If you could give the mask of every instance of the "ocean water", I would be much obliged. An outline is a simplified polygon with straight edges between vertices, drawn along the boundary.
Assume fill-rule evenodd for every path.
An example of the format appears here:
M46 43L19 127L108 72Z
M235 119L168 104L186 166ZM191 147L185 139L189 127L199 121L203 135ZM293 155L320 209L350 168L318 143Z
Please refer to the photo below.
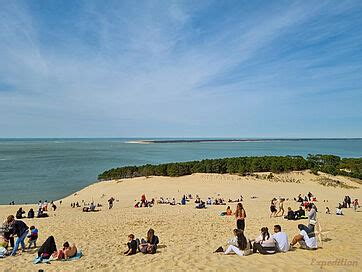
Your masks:
M34 203L40 200L55 200L68 195L92 183L96 182L98 174L110 168L129 165L155 164L168 162L198 160L208 158L216 158L242 156L282 155L298 155L307 156L307 154L333 154L343 157L362 157L362 139L308 140L293 141L289 140L246 142L211 142L189 143L142 144L128 143L133 139L0 139L0 204L7 204L11 201L18 203Z

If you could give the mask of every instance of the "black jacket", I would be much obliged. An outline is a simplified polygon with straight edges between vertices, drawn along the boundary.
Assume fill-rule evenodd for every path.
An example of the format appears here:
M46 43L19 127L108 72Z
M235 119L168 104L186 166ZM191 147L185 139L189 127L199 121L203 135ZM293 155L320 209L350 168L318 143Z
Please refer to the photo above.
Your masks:
M19 237L26 231L29 229L28 227L23 221L19 220L15 220L15 221L12 225L13 230L13 234L15 234Z

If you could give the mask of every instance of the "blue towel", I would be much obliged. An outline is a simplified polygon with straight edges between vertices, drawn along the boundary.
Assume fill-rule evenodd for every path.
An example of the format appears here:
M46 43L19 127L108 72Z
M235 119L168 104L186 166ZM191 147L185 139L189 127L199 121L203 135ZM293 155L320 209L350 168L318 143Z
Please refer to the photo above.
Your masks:
M45 263L51 263L49 262L54 261L57 260L52 258L48 259L44 259L40 257L36 257L33 262L34 264ZM63 261L69 261L76 260L80 259L83 255L81 250L79 251L78 251L76 255L68 259L63 259Z
M50 260L48 259L44 259L41 257L36 257L33 262L33 264L46 263L50 263Z
M82 251L78 251L76 255L70 258L65 260L65 261L69 261L76 260L81 258L83 254L82 255Z

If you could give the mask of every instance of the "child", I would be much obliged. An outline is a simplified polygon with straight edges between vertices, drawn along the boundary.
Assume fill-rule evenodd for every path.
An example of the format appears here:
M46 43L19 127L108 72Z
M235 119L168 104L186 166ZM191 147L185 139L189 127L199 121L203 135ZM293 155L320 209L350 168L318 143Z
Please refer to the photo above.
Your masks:
M131 234L128 236L129 242L127 243L128 249L126 252L123 253L126 255L131 255L136 254L137 250L138 247L137 242L138 241L134 240L134 236L135 235Z
M29 238L29 244L28 249L32 248L31 247L31 245L34 245L34 248L36 248L36 242L38 238L38 229L35 228L35 226L31 226L30 229L30 233L27 237Z

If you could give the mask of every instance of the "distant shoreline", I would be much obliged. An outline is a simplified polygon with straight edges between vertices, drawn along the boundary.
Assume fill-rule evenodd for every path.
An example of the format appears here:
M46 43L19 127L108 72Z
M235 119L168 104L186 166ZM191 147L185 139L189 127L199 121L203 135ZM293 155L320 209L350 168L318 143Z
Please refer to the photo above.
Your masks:
M192 143L213 142L255 142L276 141L308 141L315 140L319 141L326 140L352 140L361 139L359 138L269 138L261 139L263 138L258 139L254 138L246 138L242 139L173 139L151 140L138 140L128 141L128 143L142 144L163 143Z
M245 138L219 138L215 137L205 138L179 137L181 138L173 137L146 137L148 138L140 137L59 137L0 137L0 141L48 141L63 140L67 141L88 140L127 140L131 142L151 142L174 141L198 141L196 142L205 141L210 141L212 142L219 141L223 142L228 141L235 141L239 142L248 141L283 141L322 140L362 140L362 137L340 137L342 138L335 137L327 138L329 137L321 138L251 138L253 137Z

